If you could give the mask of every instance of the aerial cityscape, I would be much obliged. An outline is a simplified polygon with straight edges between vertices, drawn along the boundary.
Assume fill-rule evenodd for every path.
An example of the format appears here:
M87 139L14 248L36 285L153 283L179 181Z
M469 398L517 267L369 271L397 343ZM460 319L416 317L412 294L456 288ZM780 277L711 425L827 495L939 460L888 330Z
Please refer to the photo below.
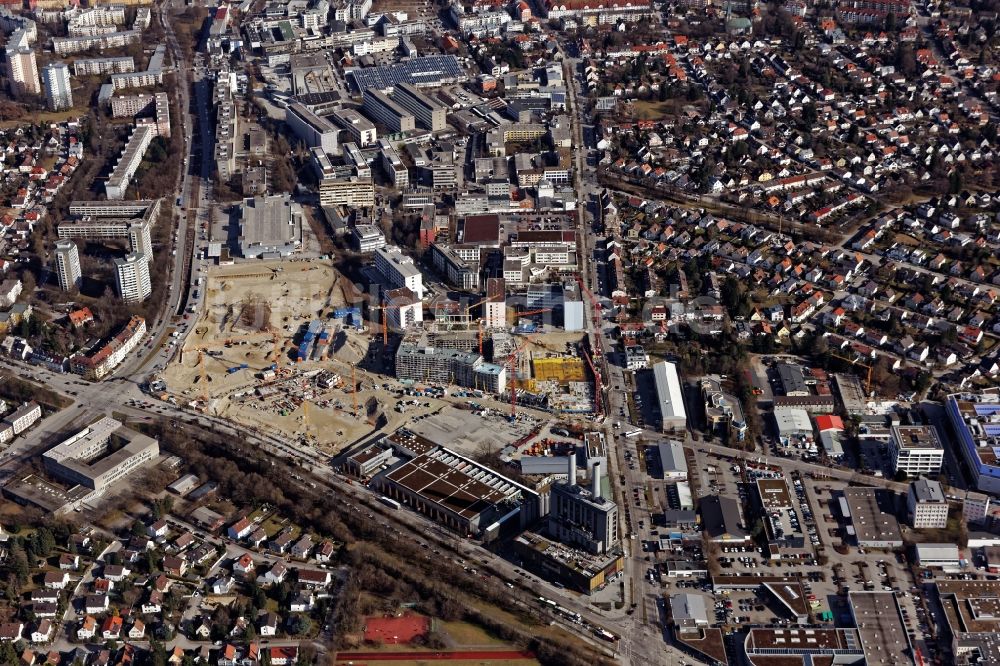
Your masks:
M612 666L1000 666L1000 3L995 0L314 0L0 0L0 666L349 666Z

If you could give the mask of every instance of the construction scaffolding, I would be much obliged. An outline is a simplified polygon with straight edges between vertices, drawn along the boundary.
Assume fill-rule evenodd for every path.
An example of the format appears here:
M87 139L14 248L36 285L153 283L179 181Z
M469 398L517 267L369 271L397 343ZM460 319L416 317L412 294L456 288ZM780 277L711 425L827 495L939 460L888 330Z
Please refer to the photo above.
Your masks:
M562 384L570 382L581 382L586 381L586 369L583 359L576 357L552 357L550 353L544 357L531 359L532 367L532 376L537 381L550 381Z

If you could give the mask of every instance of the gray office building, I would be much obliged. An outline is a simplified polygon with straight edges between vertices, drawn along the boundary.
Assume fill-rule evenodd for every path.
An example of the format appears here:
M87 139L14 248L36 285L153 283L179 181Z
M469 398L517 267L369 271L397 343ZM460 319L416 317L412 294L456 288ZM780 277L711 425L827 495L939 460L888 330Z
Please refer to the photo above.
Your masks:
M42 456L46 471L64 480L99 492L143 467L159 455L158 441L128 428L111 417L104 417L51 449Z
M412 114L418 124L432 131L441 131L445 129L447 122L447 115L449 107L417 89L414 85L407 83L399 83L393 88L392 100Z
M383 91L373 89L364 91L362 110L368 117L384 126L391 132L396 133L415 130L415 120L414 115L392 100Z

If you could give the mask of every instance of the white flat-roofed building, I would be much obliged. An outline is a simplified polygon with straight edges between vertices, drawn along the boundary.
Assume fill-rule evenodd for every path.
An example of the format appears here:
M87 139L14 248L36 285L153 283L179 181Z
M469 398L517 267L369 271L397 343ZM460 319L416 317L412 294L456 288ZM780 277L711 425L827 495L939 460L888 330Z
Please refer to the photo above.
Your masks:
M123 47L141 41L142 32L138 30L128 30L124 31L117 31L99 34L80 36L56 37L52 38L53 49L57 55L66 55L89 50L102 51L113 48Z
M680 441L671 440L667 442L661 442L657 444L657 448L659 456L661 468L664 480L675 481L685 481L688 477L688 468L683 446Z
M488 278L486 284L486 296L488 300L483 305L484 309L483 312L484 324L487 329L501 329L506 328L506 284L503 278Z
M334 121L348 132L354 142L361 146L368 146L376 143L377 139L377 132L374 124L354 109L340 109L331 114Z
M6 68L8 83L14 96L25 93L34 94L41 94L41 89L35 53L30 44L29 33L23 29L19 29L10 35L5 48Z
M116 283L119 295L125 303L134 303L143 301L151 295L152 287L149 269L149 261L146 256L140 253L131 253L123 258L115 258L114 263L116 274Z
M372 224L357 224L352 230L352 237L355 245L359 252L365 253L372 252L386 246L386 241L385 237L379 228Z
M325 152L331 154L339 154L339 129L329 120L314 113L300 103L293 103L288 105L286 115L286 122L295 134L310 148L320 147Z
M133 117L151 108L155 100L154 94L135 94L131 95L120 95L109 98L112 115L113 118L128 117Z
M161 44L154 51L150 59L146 70L141 72L134 71L112 74L110 80L113 90L117 91L128 88L143 87L151 87L163 82L163 66L166 53L166 46Z
M928 479L920 479L910 484L907 497L907 506L913 529L941 529L947 526L949 506L939 482Z
M919 543L914 546L918 565L924 567L940 568L946 571L958 571L961 566L961 553L958 545L946 543Z
M408 169L390 143L384 139L380 139L379 144L381 152L381 163L383 168L393 182L393 186L399 189L405 188L409 186L409 174Z
M393 288L406 287L410 289L418 299L423 300L424 292L422 281L422 274L414 263L412 258L406 255L396 246L386 246L375 251L375 267L385 278Z
M330 158L329 154L320 147L313 147L310 152L312 159L311 163L317 175L320 204L325 207L344 206L355 208L367 208L375 205L374 186L369 169L360 150L350 142L343 146L349 159L358 165L335 165Z
M4 424L9 425L12 429L14 435L20 434L29 428L41 418L42 413L41 408L38 403L34 401L24 403L12 413L3 419Z
M71 291L79 288L82 277L79 258L79 252L76 243L70 240L60 240L55 243L55 261L58 280L61 289L65 291Z
M61 62L53 62L43 67L42 78L44 92L49 109L55 111L71 108L73 104L72 90L70 83L70 74L68 66Z
M459 289L468 290L479 290L479 263L467 261L452 247L433 243L431 256L433 265L439 272L444 274L448 282Z
M159 212L160 200L117 201L113 200L104 201L74 201L70 203L70 214L79 218L59 223L57 232L60 239L128 239L130 252L143 253L149 260L153 253L150 229Z
M153 127L144 125L137 125L133 130L111 174L105 184L105 190L108 199L124 199L132 177L140 165L143 157L156 132Z
M893 463L893 472L905 471L909 476L927 475L935 475L940 472L943 461L944 452L942 444L935 427L930 425L908 426L897 425L892 427L889 448Z
M447 115L449 108L443 103L423 93L415 86L409 83L401 82L394 86L391 99L413 115L417 123L432 131L443 131L447 124Z
M42 456L46 470L67 481L101 492L114 483L127 476L148 463L160 454L157 440L129 429L113 418L105 417L57 445Z
M405 330L415 325L422 323L423 306L421 301L415 297L412 291L404 287L385 292L385 300L386 310L384 310L388 326L395 330Z
M657 402L660 410L663 431L683 430L686 426L686 412L682 388L676 364L666 361L657 363L653 367L654 380L657 396Z
M106 74L114 74L135 72L135 64L132 56L122 56L120 57L88 58L76 59L73 63L73 73L77 76L84 76Z

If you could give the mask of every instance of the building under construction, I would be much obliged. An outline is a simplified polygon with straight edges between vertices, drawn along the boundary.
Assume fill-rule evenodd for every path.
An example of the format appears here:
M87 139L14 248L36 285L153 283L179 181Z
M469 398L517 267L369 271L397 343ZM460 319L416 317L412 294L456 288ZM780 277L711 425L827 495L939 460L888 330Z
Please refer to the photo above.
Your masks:
M440 384L450 384L479 389L487 392L499 394L505 391L507 380L506 367L486 362L480 354L404 342L398 348L395 359L395 371L397 379Z
M577 357L559 356L555 357L548 355L544 357L531 359L532 373L532 378L537 381L551 381L563 384L570 382L583 382L587 380L585 365L583 359Z

